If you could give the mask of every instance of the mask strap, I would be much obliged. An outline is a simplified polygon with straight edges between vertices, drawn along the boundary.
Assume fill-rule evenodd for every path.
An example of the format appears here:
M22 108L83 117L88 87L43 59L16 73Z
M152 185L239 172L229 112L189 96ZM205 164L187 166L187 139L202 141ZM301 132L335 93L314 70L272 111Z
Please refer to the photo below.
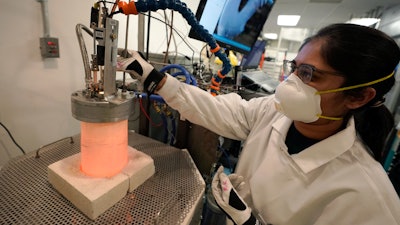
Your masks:
M317 117L324 119L332 120L337 121L344 119L341 117L334 117L324 116L320 114L318 114Z
M369 86L383 81L387 79L388 79L394 75L395 71L392 72L392 73L387 76L384 77L373 81L361 84L345 87L340 88L336 89L327 90L323 91L318 91L314 94L322 94L338 92L347 90L354 89L356 88Z

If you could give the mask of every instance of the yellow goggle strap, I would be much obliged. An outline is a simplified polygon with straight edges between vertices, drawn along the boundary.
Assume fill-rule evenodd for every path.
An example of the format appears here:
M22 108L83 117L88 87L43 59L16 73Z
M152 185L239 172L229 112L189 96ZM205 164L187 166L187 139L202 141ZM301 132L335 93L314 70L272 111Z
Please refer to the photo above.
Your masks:
M369 86L383 81L387 79L388 79L394 75L395 71L392 72L392 73L387 76L384 77L373 81L361 84L345 87L340 88L336 89L327 90L323 91L318 91L314 94L323 94L337 92L353 89L361 87L364 87Z

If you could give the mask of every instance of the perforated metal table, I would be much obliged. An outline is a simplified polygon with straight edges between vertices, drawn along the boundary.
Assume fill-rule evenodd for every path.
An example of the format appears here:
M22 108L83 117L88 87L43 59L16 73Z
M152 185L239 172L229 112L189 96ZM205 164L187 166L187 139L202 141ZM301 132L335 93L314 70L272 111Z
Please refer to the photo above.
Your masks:
M135 190L127 194L124 198L93 221L80 212L76 207L55 190L47 180L47 166L73 154L80 153L80 136L78 135L50 144L36 151L12 160L0 170L0 224L138 224L142 225L153 224L164 224L168 225L179 224L198 224L200 219L205 187L204 181L187 151L175 148L157 141L133 132L129 132L129 145L147 154L153 158L155 166L155 174Z

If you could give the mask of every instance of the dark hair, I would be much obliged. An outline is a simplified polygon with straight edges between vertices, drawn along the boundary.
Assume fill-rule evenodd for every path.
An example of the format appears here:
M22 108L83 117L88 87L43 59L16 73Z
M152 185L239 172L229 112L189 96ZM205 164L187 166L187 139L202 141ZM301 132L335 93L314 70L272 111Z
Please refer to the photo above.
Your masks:
M345 75L346 80L343 86L347 86L365 83L379 79L387 76L393 72L398 64L400 59L400 51L399 47L394 40L384 33L376 29L364 26L349 24L333 24L319 30L314 36L307 39L303 44L303 46L311 41L318 39L323 41L321 55L327 64L337 71ZM393 114L382 104L384 101L384 95L391 89L396 79L392 75L390 78L376 84L369 86L376 90L376 97L362 107L351 112L349 116L354 115L356 125L356 129L364 142L374 154L376 160L381 161L382 154L384 145L388 134L394 126ZM366 87L345 91L346 95L359 96Z

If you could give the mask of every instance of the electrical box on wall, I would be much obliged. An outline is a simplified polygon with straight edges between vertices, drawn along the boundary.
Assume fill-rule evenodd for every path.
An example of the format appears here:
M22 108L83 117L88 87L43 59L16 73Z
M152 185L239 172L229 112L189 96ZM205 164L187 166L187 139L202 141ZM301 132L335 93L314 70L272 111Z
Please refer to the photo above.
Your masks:
M40 37L40 42L41 56L44 58L59 58L59 45L58 38L50 37L42 37L41 39Z

